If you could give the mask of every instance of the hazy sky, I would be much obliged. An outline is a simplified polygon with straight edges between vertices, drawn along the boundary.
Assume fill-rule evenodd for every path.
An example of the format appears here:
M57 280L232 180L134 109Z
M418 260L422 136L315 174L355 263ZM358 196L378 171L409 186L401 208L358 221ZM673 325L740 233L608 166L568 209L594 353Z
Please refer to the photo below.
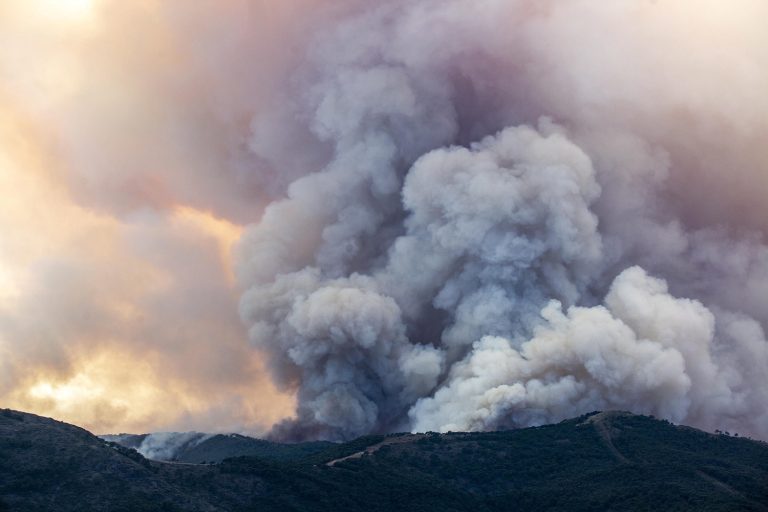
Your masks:
M244 2L180 2L80 0L0 1L0 364L0 397L3 405L55 416L98 432L161 429L262 429L291 412L291 395L277 392L266 376L258 353L249 348L238 314L231 251L246 222L257 220L264 205L259 187L241 178L234 160L258 101L258 89L269 84L268 76L247 78L246 56L269 57L274 49L260 46L264 28L279 30L282 14L258 22Z
M599 408L624 408L710 428L721 427L768 438L768 244L768 35L768 4L762 0L421 0L377 2L361 0L0 0L0 405L56 417L100 433L169 430L228 430L263 433L280 420L277 436L341 438L391 429L480 429L541 423Z

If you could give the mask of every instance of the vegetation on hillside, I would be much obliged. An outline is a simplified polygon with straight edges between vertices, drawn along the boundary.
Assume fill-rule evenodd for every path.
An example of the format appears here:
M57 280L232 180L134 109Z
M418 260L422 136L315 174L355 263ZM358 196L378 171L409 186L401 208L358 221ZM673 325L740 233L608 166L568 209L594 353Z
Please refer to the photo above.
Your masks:
M553 425L504 432L374 436L324 448L295 446L291 456L272 458L246 456L231 458L215 466L150 462L127 448L120 449L74 427L20 413L0 413L0 499L13 510L51 510L42 504L56 503L56 510L167 510L256 511L435 511L446 512L647 510L768 511L768 444L720 434L710 434L646 417L620 413L594 413ZM29 425L48 428L44 437L26 435ZM107 493L99 492L106 479L116 482ZM78 500L88 496L88 507Z

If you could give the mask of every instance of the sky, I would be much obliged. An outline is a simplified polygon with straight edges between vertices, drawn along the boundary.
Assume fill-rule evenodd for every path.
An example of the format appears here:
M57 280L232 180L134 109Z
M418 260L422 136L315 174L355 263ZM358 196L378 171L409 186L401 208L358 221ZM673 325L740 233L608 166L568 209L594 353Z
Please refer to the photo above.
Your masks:
M712 430L720 428L768 439L768 213L768 36L763 27L768 5L761 0L542 0L289 0L0 0L0 405L73 422L97 433L168 431L233 431L286 439L347 439L365 433L410 430L482 430L541 424L599 409L626 409Z
M0 399L3 405L64 419L96 432L131 431L160 429L243 429L263 432L274 421L291 413L291 394L276 391L265 373L259 354L247 345L245 329L238 316L231 250L246 223L258 218L262 206L257 188L218 176L219 166L228 166L228 145L239 121L216 116L247 116L247 112L213 111L221 93L215 83L205 83L210 76L222 70L204 68L204 65L227 66L222 62L195 62L194 40L173 40L188 28L172 26L203 23L204 12L184 13L189 19L168 19L160 2L100 2L99 0L53 0L0 2ZM226 27L206 27L216 40ZM237 76L211 76L210 81L238 80ZM218 9L213 2L199 8Z

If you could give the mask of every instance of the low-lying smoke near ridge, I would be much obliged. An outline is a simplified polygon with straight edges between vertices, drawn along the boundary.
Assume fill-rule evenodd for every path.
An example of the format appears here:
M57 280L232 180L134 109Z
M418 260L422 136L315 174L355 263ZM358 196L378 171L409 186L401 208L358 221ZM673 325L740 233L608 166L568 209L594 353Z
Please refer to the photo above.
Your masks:
M280 8L244 1L189 7L181 1L159 8L181 51L190 52L179 79L166 78L162 59L135 65L161 83L150 96L163 113L147 112L157 138L147 143L166 152L142 153L140 133L105 148L87 144L100 118L80 120L64 108L58 120L71 163L66 182L81 203L107 211L125 223L140 208L186 203L247 226L236 252L241 317L278 388L296 394L296 414L272 428L277 439L346 439L366 433L402 430L480 430L542 424L598 409L626 409L710 429L721 428L768 439L768 206L768 40L761 20L768 19L768 4L760 0L615 1L462 0L291 2ZM158 157L190 166L155 167ZM149 177L163 184L163 194L150 193ZM120 155L131 155L130 164L110 165ZM115 108L108 97L96 110ZM99 16L114 15L105 2Z
M157 432L144 435L122 434L101 436L105 441L117 443L135 450L148 459L165 461L172 460L177 460L178 454L185 450L194 448L214 436L209 434L194 432Z

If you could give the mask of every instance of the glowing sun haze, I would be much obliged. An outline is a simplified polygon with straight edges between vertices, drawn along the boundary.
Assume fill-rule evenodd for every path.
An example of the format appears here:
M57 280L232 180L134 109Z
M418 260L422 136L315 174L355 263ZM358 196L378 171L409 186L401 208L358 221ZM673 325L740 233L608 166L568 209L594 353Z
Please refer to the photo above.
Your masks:
M0 191L0 397L3 405L55 416L98 432L179 429L262 431L292 412L291 394L277 392L266 374L259 354L248 346L245 329L238 318L231 252L245 221L257 219L262 208L257 187L216 177L229 156L227 146L242 126L229 126L230 135L219 128L231 121L215 119L225 111L211 111L220 91L196 77L209 71L195 69L197 35L178 33L187 40L173 41L180 16L190 15L189 23L205 23L201 16L218 15L223 26L210 28L214 45L230 20L227 9L211 3L200 12L164 11L163 2L111 2L103 0L24 0L0 5L0 40ZM246 119L250 112L243 110L232 114Z
M709 428L726 428L768 439L768 202L768 3L762 0L394 0L383 2L359 0L0 0L0 405L50 415L100 433L175 430L266 432L283 439L342 438L381 431L485 429L538 424L597 409L622 408Z

